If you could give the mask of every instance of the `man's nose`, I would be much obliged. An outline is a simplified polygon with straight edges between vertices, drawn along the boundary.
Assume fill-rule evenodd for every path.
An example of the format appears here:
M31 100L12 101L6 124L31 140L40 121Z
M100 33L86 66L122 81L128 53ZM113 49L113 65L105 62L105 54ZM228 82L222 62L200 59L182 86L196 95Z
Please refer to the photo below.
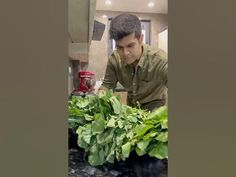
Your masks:
M123 52L125 56L129 55L130 53L128 49L124 48Z

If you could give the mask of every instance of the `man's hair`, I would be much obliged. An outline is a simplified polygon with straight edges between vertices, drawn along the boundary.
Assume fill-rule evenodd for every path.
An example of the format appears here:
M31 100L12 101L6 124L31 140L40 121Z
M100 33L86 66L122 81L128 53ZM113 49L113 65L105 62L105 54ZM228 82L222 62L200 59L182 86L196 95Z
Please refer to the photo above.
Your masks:
M109 35L110 33L110 38L115 40L115 41L119 40L128 35L134 33L135 35L135 37L139 38L141 35L141 23L138 17L134 15L130 14L121 14L112 19L110 26Z

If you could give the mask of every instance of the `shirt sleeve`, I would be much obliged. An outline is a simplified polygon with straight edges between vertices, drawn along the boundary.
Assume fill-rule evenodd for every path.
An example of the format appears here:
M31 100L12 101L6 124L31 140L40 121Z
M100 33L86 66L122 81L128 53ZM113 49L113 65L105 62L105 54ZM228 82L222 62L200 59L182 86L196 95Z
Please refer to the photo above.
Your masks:
M154 56L156 58L157 66L156 64L157 73L155 73L159 76L157 77L161 77L162 82L167 88L168 80L168 56L166 52L164 50L158 49L158 51L156 52Z
M162 78L163 82L166 86L167 88L168 80L168 62L166 58L162 63L161 71L160 71L162 74Z
M107 65L104 79L102 85L99 89L99 90L103 89L102 90L112 89L113 91L116 87L118 81L115 68L116 68L116 64L114 56L111 56L108 61Z

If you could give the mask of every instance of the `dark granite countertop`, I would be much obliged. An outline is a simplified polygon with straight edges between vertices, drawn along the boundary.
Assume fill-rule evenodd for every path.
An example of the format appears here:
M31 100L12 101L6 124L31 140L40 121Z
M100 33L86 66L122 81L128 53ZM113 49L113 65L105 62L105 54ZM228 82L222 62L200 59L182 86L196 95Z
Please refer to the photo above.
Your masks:
M85 159L84 151L77 146L77 137L69 132L69 144L68 157L69 157L68 177L167 177L167 166L168 162L167 159L161 160L147 156L139 156L135 154L137 153L132 152L127 160L114 163L115 164L105 164L107 165L92 167L94 166L89 165Z

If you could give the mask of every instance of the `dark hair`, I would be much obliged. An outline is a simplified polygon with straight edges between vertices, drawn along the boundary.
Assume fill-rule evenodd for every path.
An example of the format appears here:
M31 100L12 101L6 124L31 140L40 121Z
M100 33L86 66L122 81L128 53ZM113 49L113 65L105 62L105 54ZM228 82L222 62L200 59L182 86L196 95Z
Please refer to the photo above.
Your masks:
M110 33L110 38L115 40L115 41L119 40L128 35L134 33L135 35L135 37L139 38L141 35L141 23L138 17L134 15L130 14L121 14L112 19L110 26L109 35Z

